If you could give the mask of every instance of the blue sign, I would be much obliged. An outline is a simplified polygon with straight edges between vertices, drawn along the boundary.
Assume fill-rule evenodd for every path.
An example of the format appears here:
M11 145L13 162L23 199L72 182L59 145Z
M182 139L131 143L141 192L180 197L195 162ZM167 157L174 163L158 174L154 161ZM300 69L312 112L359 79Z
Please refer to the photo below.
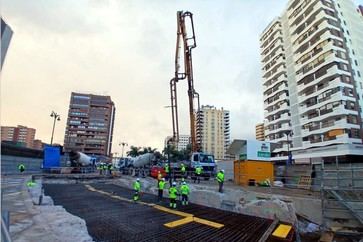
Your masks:
M44 153L43 168L59 167L60 165L60 147L58 146L52 146L46 145L44 149Z

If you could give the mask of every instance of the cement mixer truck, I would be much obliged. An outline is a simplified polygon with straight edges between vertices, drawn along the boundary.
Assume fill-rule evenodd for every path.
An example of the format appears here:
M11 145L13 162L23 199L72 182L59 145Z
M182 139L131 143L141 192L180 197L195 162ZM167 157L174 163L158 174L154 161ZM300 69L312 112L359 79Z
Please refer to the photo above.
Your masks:
M131 157L121 158L119 162L120 172L121 170L123 174L136 175L140 174L144 176L149 175L152 162L155 161L155 155L152 153L145 153L147 154L143 154L136 157Z
M69 154L69 164L71 168L72 168L71 173L83 173L92 172L95 170L96 162L97 159L94 157L92 157L81 152L73 151L72 150Z

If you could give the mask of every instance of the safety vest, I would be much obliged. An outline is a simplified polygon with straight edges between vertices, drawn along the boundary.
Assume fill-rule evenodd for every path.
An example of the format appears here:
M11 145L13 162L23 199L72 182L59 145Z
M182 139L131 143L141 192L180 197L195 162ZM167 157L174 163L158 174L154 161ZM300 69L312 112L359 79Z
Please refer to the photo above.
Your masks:
M177 193L178 193L177 189L174 187L170 187L169 190L169 198L174 199L177 197Z
M195 173L199 175L202 173L202 167L196 167L195 169Z
M160 182L159 180L158 186L160 190L163 190L166 182L162 180Z
M141 185L139 181L136 181L133 186L134 190L139 192L141 189Z
M219 182L223 182L224 180L224 173L220 172L218 172L217 177L217 181Z
M181 170L183 173L187 170L186 169L184 165L183 163L181 166Z
M190 194L189 193L189 189L188 185L184 184L186 185L182 185L180 188L181 194L186 195Z
M169 167L166 163L165 168L165 172L168 173L169 173Z
M18 170L21 172L23 172L25 169L25 165L23 164L19 164L18 166Z

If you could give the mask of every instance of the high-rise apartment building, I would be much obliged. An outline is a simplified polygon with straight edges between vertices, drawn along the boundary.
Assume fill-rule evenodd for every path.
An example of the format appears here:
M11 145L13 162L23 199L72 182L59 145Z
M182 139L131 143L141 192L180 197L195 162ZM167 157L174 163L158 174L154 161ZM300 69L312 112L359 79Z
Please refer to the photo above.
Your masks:
M212 153L215 157L215 159L226 159L226 151L230 143L230 120L229 111L222 109L217 109L213 106L207 105L203 105L201 109L197 115L197 141L201 146L203 152Z
M180 151L187 148L187 147L190 143L191 142L190 139L190 135L179 135L179 141L178 141L176 149ZM173 137L171 136L167 136L164 141L164 147L168 146L167 145L167 142Z
M111 156L111 150L115 112L115 108L114 104L109 96L104 96L89 94L76 93L72 92L71 96L64 142L64 152L70 152L71 150L78 151L91 155L98 155Z
M13 32L11 28L7 25L3 19L1 18L1 56L1 68L0 68L1 70L5 59L8 48L12 37Z
M25 126L19 125L17 127L7 126L1 126L1 141L9 141L20 144L25 147L29 148L33 148L33 146L36 130L33 128L29 128Z
M258 123L260 124L256 124L255 128L255 132L256 140L263 141L265 140L264 129L264 123Z
M260 38L260 46L263 77L264 110L265 124L265 140L281 144L281 151L287 151L288 140L292 140L290 148L297 149L307 149L332 145L340 145L339 149L352 150L354 144L362 144L363 71L363 22L359 13L351 0L304 0L290 0L287 7L281 16L272 21L263 32Z

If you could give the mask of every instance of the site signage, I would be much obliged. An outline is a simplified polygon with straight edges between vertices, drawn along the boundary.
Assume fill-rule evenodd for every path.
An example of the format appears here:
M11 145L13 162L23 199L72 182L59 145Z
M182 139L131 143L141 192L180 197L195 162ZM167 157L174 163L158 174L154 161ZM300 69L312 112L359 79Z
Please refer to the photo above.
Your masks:
M247 143L247 159L250 160L255 160L268 161L271 156L270 143L261 141L253 140L248 140Z

